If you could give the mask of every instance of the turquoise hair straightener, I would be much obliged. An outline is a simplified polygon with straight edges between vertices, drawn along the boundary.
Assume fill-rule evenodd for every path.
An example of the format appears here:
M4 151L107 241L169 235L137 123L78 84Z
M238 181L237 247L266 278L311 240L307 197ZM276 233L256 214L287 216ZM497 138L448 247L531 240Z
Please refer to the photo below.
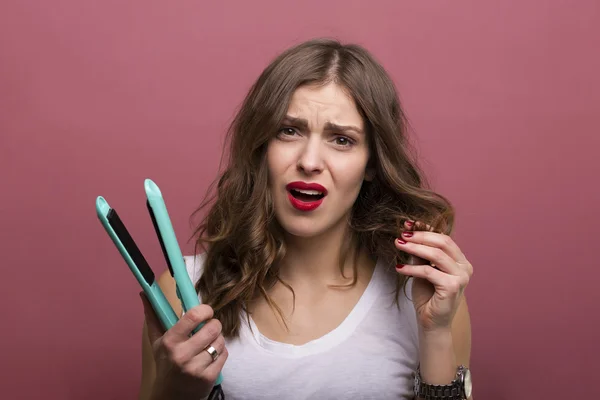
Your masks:
M115 210L108 203L101 195L96 198L96 212L100 221L145 293L163 326L167 330L177 322L178 318L155 280L155 276L152 270ZM145 179L144 186L147 199L146 204L170 273L176 282L176 293L182 305L184 312L200 304L197 293L187 273L184 259L177 241L165 203L159 187L150 179ZM219 385L223 381L220 373L215 385ZM205 323L201 323L192 331L196 333Z

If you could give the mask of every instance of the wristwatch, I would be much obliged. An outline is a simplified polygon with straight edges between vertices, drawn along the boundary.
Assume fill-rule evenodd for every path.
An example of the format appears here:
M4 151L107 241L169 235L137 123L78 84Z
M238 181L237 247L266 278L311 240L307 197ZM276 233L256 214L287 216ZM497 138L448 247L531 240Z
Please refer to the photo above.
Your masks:
M434 400L466 400L471 396L472 388L471 374L469 369L462 365L458 367L456 377L449 385L434 385L428 384L422 381L420 373L420 366L418 367L416 372L414 375L414 390L415 398L419 399Z

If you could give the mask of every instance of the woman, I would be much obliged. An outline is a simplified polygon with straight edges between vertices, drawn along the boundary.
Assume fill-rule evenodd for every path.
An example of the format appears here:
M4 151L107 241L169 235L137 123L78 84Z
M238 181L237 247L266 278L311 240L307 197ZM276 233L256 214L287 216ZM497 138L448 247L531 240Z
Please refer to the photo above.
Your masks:
M142 296L146 319L143 341L143 373L140 399L198 399L208 397L219 372L224 373L223 390L226 399L407 399L435 389L433 385L442 385L458 399L469 397L470 322L464 292L473 268L450 236L453 220L453 208L445 198L427 189L410 153L406 136L406 124L393 83L382 67L362 47L329 40L313 40L288 49L266 68L251 89L231 127L228 165L218 182L216 197L205 201L199 210L211 206L197 231L198 256L186 257L187 268L204 304L188 311L170 331L163 332L147 300ZM172 278L165 272L158 281L176 311L182 313ZM201 322L207 322L199 332L190 337L191 330Z

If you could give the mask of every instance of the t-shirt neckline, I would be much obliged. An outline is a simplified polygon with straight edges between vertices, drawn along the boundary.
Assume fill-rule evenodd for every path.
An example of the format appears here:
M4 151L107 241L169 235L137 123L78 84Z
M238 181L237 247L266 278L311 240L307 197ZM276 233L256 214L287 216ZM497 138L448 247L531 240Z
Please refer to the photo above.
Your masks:
M370 280L363 293L354 307L345 319L334 329L322 336L318 338L301 345L297 345L275 341L263 335L259 330L251 317L249 318L250 330L247 324L247 316L242 316L242 331L247 338L262 350L275 355L294 358L301 357L323 352L339 344L345 340L353 333L360 323L364 320L380 292L383 269L382 262L378 259L376 262L374 270Z

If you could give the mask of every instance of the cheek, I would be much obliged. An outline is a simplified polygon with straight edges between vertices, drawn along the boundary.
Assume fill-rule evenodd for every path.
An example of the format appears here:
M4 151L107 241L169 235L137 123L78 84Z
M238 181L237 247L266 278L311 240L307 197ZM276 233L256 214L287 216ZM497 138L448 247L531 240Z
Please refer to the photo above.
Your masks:
M271 182L278 174L278 170L280 169L281 159L281 151L279 151L275 142L271 142L268 146L266 155L267 159L267 164L269 177Z
M280 184L284 176L288 175L291 168L295 168L295 155L293 149L283 143L277 141L273 141L269 145L266 152L267 164L269 180L269 184Z
M335 169L332 173L337 184L343 190L351 192L358 192L362 184L365 175L366 163L363 158L357 158L359 159L345 160L341 163L337 163Z

